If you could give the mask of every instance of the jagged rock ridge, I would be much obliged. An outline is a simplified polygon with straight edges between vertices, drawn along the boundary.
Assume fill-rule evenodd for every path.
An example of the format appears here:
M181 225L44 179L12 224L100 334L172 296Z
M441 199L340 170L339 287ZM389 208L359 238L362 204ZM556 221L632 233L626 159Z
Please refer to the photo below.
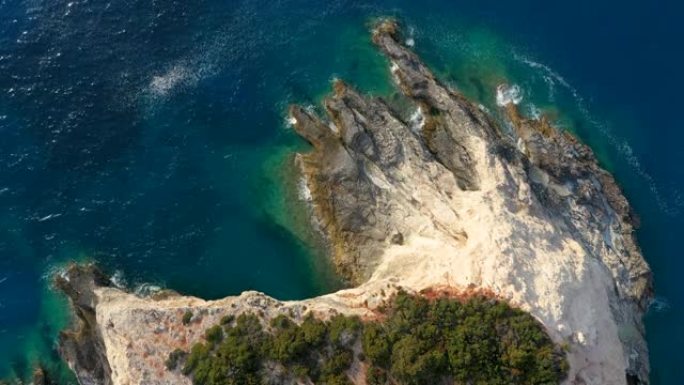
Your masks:
M651 298L651 273L636 244L633 233L635 220L629 205L611 176L599 167L592 151L569 135L553 128L546 119L526 119L512 103L503 108L510 130L452 88L440 83L414 53L402 45L396 22L383 21L373 30L373 41L389 59L393 76L402 93L415 105L414 119L406 119L381 99L365 97L341 81L335 81L333 94L324 101L327 120L294 105L289 111L296 131L313 145L313 151L296 156L317 224L329 244L332 258L340 274L359 287L306 301L282 303L253 292L211 303L179 295L160 300L141 299L112 288L87 286L88 301L74 300L78 314L94 342L84 345L68 335L62 340L63 354L76 370L83 383L98 376L112 384L187 384L190 379L163 369L163 358L176 347L186 348L201 337L201 332L225 314L260 310L265 319L296 308L298 315L311 310L323 317L333 312L367 315L398 285L416 291L437 287L464 290L475 288L488 290L533 314L544 324L554 341L567 344L570 369L568 384L644 384L648 382L648 357L641 318ZM104 361L99 367L81 362L83 349L94 349ZM204 315L189 329L178 321L187 308ZM351 376L361 385L364 378Z

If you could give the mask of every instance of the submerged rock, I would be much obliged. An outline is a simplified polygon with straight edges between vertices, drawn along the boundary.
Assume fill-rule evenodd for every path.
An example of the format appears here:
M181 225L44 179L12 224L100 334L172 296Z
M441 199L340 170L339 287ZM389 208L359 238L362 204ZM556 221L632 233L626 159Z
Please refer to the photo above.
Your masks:
M591 150L570 135L554 128L544 117L538 120L523 117L512 102L501 107L511 132L455 90L439 82L415 54L403 45L396 22L383 20L373 31L373 41L389 60L394 80L414 111L420 111L420 119L405 117L382 99L365 97L340 80L334 83L334 92L324 102L327 117L320 117L298 106L290 107L290 119L296 131L313 145L313 151L296 156L316 222L329 244L331 257L339 273L357 288L303 301L281 302L255 292L211 302L175 295L144 299L111 287L92 267L72 267L59 284L72 300L78 319L76 330L63 333L60 350L83 384L190 384L190 380L179 372L166 370L163 362L174 349L186 349L202 338L203 331L227 315L255 312L266 320L285 313L299 318L310 311L323 318L337 312L366 317L400 286L415 293L440 287L452 291L484 290L531 313L544 325L554 342L568 346L569 384L644 384L648 382L648 353L641 319L652 297L651 273L634 239L635 216L612 176L600 167ZM188 310L194 315L186 326L181 319Z

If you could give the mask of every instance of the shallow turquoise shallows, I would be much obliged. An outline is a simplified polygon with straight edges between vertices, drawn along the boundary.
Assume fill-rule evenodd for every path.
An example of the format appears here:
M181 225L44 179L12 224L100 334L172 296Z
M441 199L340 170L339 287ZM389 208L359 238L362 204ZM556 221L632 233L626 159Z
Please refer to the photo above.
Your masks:
M51 275L70 260L95 260L133 290L146 283L212 299L254 288L282 299L302 298L337 289L325 259L314 245L292 176L292 152L307 146L286 127L285 111L289 102L317 106L337 76L374 95L392 95L386 62L371 45L367 29L375 16L394 15L404 23L407 37L440 77L485 105L492 106L494 86L505 81L518 84L524 91L523 109L530 115L544 110L594 148L606 168L614 173L641 217L640 244L654 271L658 299L646 319L655 384L684 384L680 347L684 345L684 270L680 242L684 233L684 160L681 107L684 78L682 6L675 2L593 1L556 2L523 0L517 2L432 0L415 1L213 0L184 1L0 0L0 357L0 377L26 377L38 361L64 384L74 381L58 360L54 349L58 331L69 322L65 300L49 289Z

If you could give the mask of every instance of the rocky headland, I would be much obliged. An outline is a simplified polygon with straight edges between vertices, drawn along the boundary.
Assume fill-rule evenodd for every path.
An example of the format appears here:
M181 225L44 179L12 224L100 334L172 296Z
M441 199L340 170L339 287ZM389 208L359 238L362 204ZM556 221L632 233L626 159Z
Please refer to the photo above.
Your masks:
M486 293L530 313L541 323L553 341L566 347L569 369L566 384L647 384L649 369L642 317L652 298L651 274L634 238L635 216L612 176L600 167L591 150L566 132L556 130L546 118L532 119L522 115L513 102L501 106L503 122L437 79L413 52L403 45L396 22L386 20L376 24L371 39L386 57L403 100L403 111L383 99L363 96L339 79L334 82L332 94L324 100L325 117L294 105L289 112L295 131L314 146L310 152L296 155L296 165L301 172L303 194L310 203L313 223L325 239L335 268L354 288L307 300L282 302L254 291L212 302L167 291L143 298L117 288L93 266L73 266L57 278L57 284L70 298L76 315L73 329L61 334L60 351L83 385L190 384L192 380L178 371L168 370L164 362L175 349L187 350L204 336L204 331L226 316L253 312L266 321L285 313L299 321L308 314L324 319L336 313L372 319L381 305L400 288L415 293L438 292L458 296L471 292ZM350 371L349 376L356 385L366 384L364 375Z

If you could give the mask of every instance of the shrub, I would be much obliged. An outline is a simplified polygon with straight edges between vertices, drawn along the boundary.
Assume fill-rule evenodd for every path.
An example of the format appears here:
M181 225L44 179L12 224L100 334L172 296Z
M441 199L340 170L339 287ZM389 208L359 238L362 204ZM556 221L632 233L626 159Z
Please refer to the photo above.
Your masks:
M382 324L371 322L364 326L362 341L363 350L366 357L370 360L372 364L384 367L388 365L391 353L390 348L390 343L386 332Z
M458 384L491 385L559 383L567 371L567 363L562 349L554 345L540 324L531 316L504 303L483 297L475 297L463 302L446 298L432 300L400 292L384 306L385 314L381 321L362 323L359 318L337 315L325 322L308 315L299 325L284 314L271 320L268 330L264 330L257 315L244 315L206 330L206 344L195 344L185 359L183 374L192 375L195 385L254 385L264 383L265 363L276 363L284 367L290 376L324 385L349 385L350 381L346 374L354 360L354 346L362 345L362 351L357 358L364 356L368 365L366 373L368 385L409 385L436 384L450 379ZM172 358L179 360L178 352Z
M220 324L223 325L227 325L232 324L235 319L235 316L233 315L227 315L223 317L222 317L220 321Z
M351 365L353 361L353 352L350 350L342 348L336 348L333 352L322 364L321 371L324 378L329 378L336 377L343 374Z
M182 317L182 321L183 325L188 325L191 321L193 317L193 312L189 310L186 310Z
M301 325L301 329L304 340L308 345L314 347L318 347L325 342L325 338L327 333L327 328L325 323L317 319L310 313L304 320Z
M224 336L222 327L218 325L215 325L205 331L205 338L210 345L213 346L221 342L222 341Z
M271 325L274 330L268 346L269 356L274 360L280 362L293 362L301 358L308 346L300 327L285 315L281 315L271 320Z
M385 385L387 382L387 372L383 369L379 367L370 365L367 369L366 376L368 385Z
M172 352L171 352L168 358L165 363L167 369L171 371L176 369L177 368L179 363L187 357L188 353L180 349L176 349Z
M354 316L350 317L340 315L336 315L328 322L328 331L331 342L342 347L350 346L357 338L362 326L360 319Z

